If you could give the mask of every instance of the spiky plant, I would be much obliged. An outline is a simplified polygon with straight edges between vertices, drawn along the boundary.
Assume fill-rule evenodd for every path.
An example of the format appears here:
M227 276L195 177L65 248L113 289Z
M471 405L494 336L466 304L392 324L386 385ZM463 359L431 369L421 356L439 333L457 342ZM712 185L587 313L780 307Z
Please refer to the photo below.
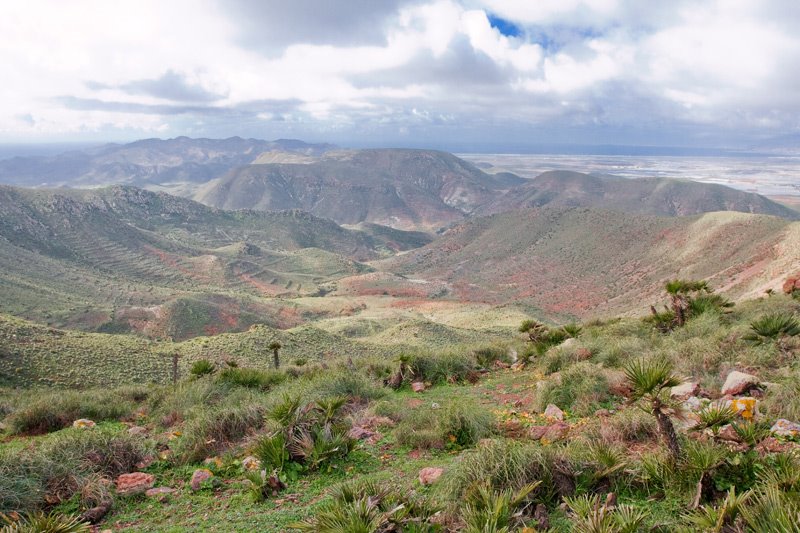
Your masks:
M719 533L731 531L741 531L741 528L733 529L735 524L746 503L750 496L749 492L742 494L736 494L735 487L732 487L725 499L718 507L708 506L702 506L686 514L685 519L692 527L696 531Z
M540 482L528 484L515 491L508 489L497 491L493 490L489 482L485 481L473 485L466 492L466 502L460 515L466 526L464 530L469 533L497 533L509 531L516 525L515 516L521 516L522 510L529 504L528 497L540 484Z
M697 441L690 441L681 465L682 468L696 476L697 480L695 495L691 508L696 509L700 504L703 499L708 497L711 490L711 474L725 461L726 455L726 450L718 446Z
M519 333L524 333L528 335L530 342L535 343L539 342L547 334L548 330L547 326L535 320L529 319L525 319L518 328Z
M743 338L755 343L766 343L787 337L791 337L800 335L800 322L792 315L788 313L774 313L762 317L750 324L751 331Z
M193 363L190 369L190 373L193 377L198 378L207 375L213 374L216 370L214 363L206 359L200 359Z
M730 405L726 405L723 403L716 402L708 405L697 413L699 420L691 429L696 430L710 429L716 434L719 428L735 419L736 413Z
M79 517L53 512L46 514L38 510L37 512L27 513L23 515L10 515L0 514L0 521L5 522L4 526L0 527L0 533L89 533L92 527L87 523L83 522Z
M684 382L673 370L672 364L666 359L651 360L635 359L625 365L624 370L627 382L632 391L630 401L635 402L644 402L647 406L646 410L656 418L660 434L667 444L673 459L678 460L682 457L681 447L670 416L678 411L669 403L668 396L669 389Z
M733 422L732 427L740 439L751 448L753 448L766 438L770 436L770 424L764 421L754 421L739 422Z
M709 312L722 312L734 306L733 302L718 294L708 293L710 294L701 294L689 300L688 307L690 316L697 316Z
M742 517L749 531L773 531L783 533L800 533L800 500L796 493L784 492L774 485L767 485L754 492L750 497L747 505L743 506L740 511Z
M565 498L565 502L574 515L572 530L578 533L634 533L641 530L650 514L646 510L628 505L613 506L602 502L599 495L583 495Z
M290 460L286 445L286 438L283 433L279 432L272 435L268 435L260 438L252 448L252 453L261 460L262 465L278 472L279 473L283 471L285 464Z
M677 279L666 282L665 289L671 300L672 311L674 312L676 326L681 327L684 325L688 317L689 306L693 295L703 292L711 293L711 290L705 281L686 280Z
M571 338L577 338L580 334L582 330L582 326L578 324L573 323L569 323L562 326L562 328L567 335Z

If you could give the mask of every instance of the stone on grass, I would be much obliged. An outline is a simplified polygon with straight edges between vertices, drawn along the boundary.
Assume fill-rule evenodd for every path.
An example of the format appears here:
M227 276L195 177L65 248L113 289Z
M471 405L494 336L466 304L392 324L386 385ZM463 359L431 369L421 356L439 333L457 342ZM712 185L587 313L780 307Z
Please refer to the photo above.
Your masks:
M145 491L145 496L156 500L162 503L165 503L170 500L171 497L175 491L175 489L170 487L154 487L156 488L151 488Z
M681 400L685 400L692 396L696 396L699 391L699 384L696 382L687 382L680 385L671 388L670 393L670 398Z
M425 391L425 384L422 382L412 382L411 387L412 391L415 392L420 393Z
M721 392L724 395L740 395L759 385L759 381L757 377L753 375L737 371L731 371L728 375L722 387Z
M142 436L147 434L148 432L147 428L140 426L133 426L128 429L128 433L131 435L136 436Z
M727 424L722 426L717 433L717 438L725 441L737 443L743 442L731 424Z
M242 466L245 470L249 471L258 470L261 468L261 461L257 458L253 456L246 456L242 461Z
M116 486L117 494L125 496L140 494L153 487L155 480L155 476L151 474L140 472L121 474L116 480Z
M781 437L786 437L791 438L800 436L800 423L793 422L786 419L778 419L773 425L770 430L773 435Z
M444 471L444 469L439 467L426 467L419 471L418 479L422 485L430 485L436 482L440 478Z
M206 469L196 469L193 474L190 481L190 486L192 491L199 491L202 487L203 482L210 479L214 477L214 474L210 470Z
M72 423L73 428L82 429L89 429L93 428L97 425L94 421L87 419L78 419Z
M554 404L548 404L543 414L548 418L553 419L559 421L563 421L564 417L563 411Z

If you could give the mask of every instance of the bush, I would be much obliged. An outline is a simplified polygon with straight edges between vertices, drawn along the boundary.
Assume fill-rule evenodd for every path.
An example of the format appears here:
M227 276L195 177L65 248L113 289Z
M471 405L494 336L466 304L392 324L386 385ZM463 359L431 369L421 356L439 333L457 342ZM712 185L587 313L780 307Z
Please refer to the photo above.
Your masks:
M265 410L263 406L255 404L246 404L239 406L218 408L200 412L197 417L189 421L184 428L183 434L174 449L177 460L184 464L197 462L222 451L243 438L249 433L262 427L264 423Z
M193 377L197 378L208 375L213 374L216 370L215 365L210 361L206 359L201 359L194 362L190 368L190 373Z
M222 370L217 377L217 381L247 388L254 388L266 391L285 380L286 376L284 373L273 370L262 370L247 368L233 367Z
M113 391L54 391L36 395L37 397L25 403L8 416L7 421L9 431L14 434L29 434L33 435L47 433L68 427L78 418L89 418L96 422L106 420L116 420L131 413L134 407L133 403Z
M385 391L360 373L342 369L322 374L313 375L304 385L305 395L310 400L332 397L346 397L352 401L363 402L376 399L385 395Z
M82 492L89 484L96 483L97 476L112 478L122 473L133 471L136 464L153 451L150 443L140 438L121 433L96 428L90 431L69 429L43 442L38 448L0 453L0 512L16 511L37 509L49 504L65 501ZM85 491L88 498L91 491Z
M486 346L473 351L477 364L482 367L487 368L491 367L497 360L507 363L512 363L507 347L501 346Z
M547 448L534 444L505 439L496 439L482 443L479 447L465 451L454 465L446 471L441 487L446 497L452 500L463 500L468 490L477 483L487 482L493 491L519 490L531 483L542 482L536 492L537 496L548 503L555 504L560 496L569 495L574 491L574 473L568 460L553 448Z
M421 380L435 384L440 383L458 383L467 380L470 374L476 369L472 359L468 354L451 352L434 355L430 354L416 354L408 357L408 365L413 373L414 380Z
M414 410L400 422L394 432L395 438L400 445L423 449L434 448L442 448L448 445L455 445L461 447L474 446L478 441L491 435L494 423L494 418L490 411L471 402L455 401L443 408L435 409L424 406Z
M554 404L563 410L573 411L580 416L586 416L591 414L598 408L598 404L611 398L608 381L601 369L590 363L578 363L563 371L557 380L552 378L536 391L535 406L539 411L543 411L549 403Z

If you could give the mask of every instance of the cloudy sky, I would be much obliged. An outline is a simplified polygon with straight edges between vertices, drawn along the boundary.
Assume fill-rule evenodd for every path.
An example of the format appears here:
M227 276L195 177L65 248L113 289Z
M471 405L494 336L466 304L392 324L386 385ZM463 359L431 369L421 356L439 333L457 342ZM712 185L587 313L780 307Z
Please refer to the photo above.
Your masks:
M203 136L290 137L352 145L438 146L451 149L521 147L548 144L620 144L722 147L750 146L800 134L800 3L796 0L268 0L52 0L8 0L0 3L0 66L0 142L129 140L146 137Z

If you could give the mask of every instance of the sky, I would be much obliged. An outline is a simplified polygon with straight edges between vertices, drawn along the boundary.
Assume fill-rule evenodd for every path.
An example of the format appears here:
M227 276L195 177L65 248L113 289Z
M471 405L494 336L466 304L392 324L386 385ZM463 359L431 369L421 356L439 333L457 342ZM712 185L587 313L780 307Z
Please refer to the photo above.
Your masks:
M800 141L800 2L792 0L161 0L7 0L0 3L0 66L0 143L125 141L156 136L291 138L353 146L429 146L454 150L519 151L538 145L634 145L747 148Z

